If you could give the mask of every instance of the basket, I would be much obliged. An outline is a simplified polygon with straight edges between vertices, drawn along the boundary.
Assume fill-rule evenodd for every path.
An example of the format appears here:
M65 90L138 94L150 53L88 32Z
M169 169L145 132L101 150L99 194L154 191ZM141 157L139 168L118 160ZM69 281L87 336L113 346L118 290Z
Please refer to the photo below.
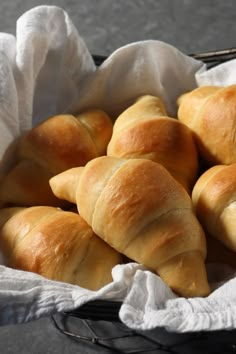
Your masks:
M52 316L52 321L55 327L63 334L83 343L83 346L91 353L127 353L131 354L138 353L153 353L162 354L166 353L181 354L225 354L236 353L236 330L207 331L195 333L184 333L182 334L172 333L162 328L156 328L152 330L144 331L135 331L128 328L122 323L119 318L120 302L101 300L97 300L89 302L77 309ZM236 58L236 48L227 49L195 54L188 54L192 58L203 61L209 69L230 60ZM99 55L93 55L94 62L98 66L104 62L107 57Z

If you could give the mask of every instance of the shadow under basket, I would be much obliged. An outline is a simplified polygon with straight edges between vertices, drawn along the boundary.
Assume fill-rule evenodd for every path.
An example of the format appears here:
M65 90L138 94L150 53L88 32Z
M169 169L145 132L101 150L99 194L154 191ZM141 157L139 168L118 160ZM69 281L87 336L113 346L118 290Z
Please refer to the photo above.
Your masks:
M133 354L142 353L146 354L150 353L165 354L163 353L182 354L225 354L236 353L236 330L207 331L194 333L185 333L181 334L170 332L163 328L156 328L152 330L138 331L130 329L123 324L119 318L120 302L100 300L95 300L87 303L79 308L69 312L54 315L51 317L53 324L60 332L83 345L84 352L95 353L126 353ZM225 62L236 58L236 48L231 48L222 50L196 54L190 54L189 56L206 63L208 69ZM94 62L98 66L103 63L106 57L98 55L93 55Z

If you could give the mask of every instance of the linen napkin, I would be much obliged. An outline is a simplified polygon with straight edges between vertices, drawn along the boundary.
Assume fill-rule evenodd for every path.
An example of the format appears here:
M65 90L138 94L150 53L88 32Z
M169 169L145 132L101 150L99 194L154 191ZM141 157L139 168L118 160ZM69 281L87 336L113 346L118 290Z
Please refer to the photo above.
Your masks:
M90 107L98 107L103 109L115 120L118 114L130 105L137 96L144 94L159 95L163 100L171 117L176 115L176 99L182 93L207 83L219 83L223 85L234 82L234 76L230 75L231 69L235 71L236 65L234 61L207 72L206 64L191 58L176 48L160 41L150 40L128 44L112 53L98 69L95 65L92 56L68 15L63 9L52 6L41 6L32 9L21 16L17 22L16 37L5 33L0 33L0 176L6 172L12 162L13 156L11 145L16 138L34 125L52 115L67 112L74 113ZM209 266L208 271L212 292L207 298L184 299L176 296L159 277L138 264L132 263L115 266L112 272L113 280L110 284L95 292L76 286L60 282L51 281L33 273L10 269L4 265L4 259L0 257L0 325L22 323L30 321L58 312L72 310L91 300L98 299L118 301L122 302L119 315L122 322L132 329L149 329L159 327L164 327L171 331L180 332L236 328L236 281L234 270L213 265Z

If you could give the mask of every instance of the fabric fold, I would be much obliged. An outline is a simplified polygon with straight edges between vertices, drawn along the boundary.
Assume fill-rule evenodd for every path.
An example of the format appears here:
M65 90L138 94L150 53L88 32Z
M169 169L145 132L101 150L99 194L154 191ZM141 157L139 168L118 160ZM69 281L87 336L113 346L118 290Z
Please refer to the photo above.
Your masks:
M118 114L132 103L139 95L146 94L158 95L165 101L169 115L176 116L176 99L182 93L207 83L224 85L234 82L235 60L208 71L205 64L186 55L174 47L160 41L151 40L133 43L120 48L110 55L100 67L96 68L91 54L68 15L63 9L53 6L40 6L30 10L21 16L17 22L16 36L0 33L0 129L1 133L0 148L0 177L9 166L11 151L10 146L21 134L49 116L66 112L76 113L89 107L97 107L103 109L115 119ZM32 321L57 312L71 311L94 299L117 301L122 303L119 315L122 322L133 329L149 329L163 327L170 331L180 333L207 330L236 329L236 279L235 274L230 273L219 282L212 282L212 294L206 298L185 299L177 297L159 277L138 264L132 263L116 266L113 270L113 281L96 293L73 285L47 280L37 274L6 268L0 254L1 263L0 270L0 325L14 324Z

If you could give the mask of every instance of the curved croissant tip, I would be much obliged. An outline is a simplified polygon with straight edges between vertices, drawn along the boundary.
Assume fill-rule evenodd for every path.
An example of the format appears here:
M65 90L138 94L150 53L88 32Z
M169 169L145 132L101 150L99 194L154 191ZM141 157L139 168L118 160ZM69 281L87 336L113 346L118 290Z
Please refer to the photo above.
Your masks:
M83 167L76 167L67 170L59 174L54 176L49 180L49 184L53 193L57 198L62 199L63 199L70 202L75 203L76 199L76 190L81 174L82 170L83 172Z
M198 297L207 297L210 293L210 288L207 277L206 269L203 257L199 251L190 251L178 255L171 259L160 267L157 271L163 280L169 285L172 290L180 296L187 298Z
M176 103L178 107L182 104L184 100L189 93L190 92L187 92L182 94L177 98Z

